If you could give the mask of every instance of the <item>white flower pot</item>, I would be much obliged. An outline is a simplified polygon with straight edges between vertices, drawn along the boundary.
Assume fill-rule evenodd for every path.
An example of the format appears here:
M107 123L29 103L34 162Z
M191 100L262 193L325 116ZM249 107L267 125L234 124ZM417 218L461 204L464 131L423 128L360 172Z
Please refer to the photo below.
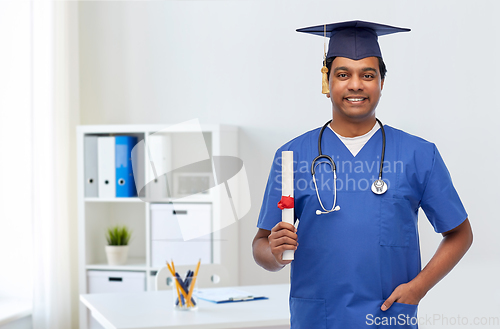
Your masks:
M108 246L110 245L106 246L105 247L108 263L110 265L122 265L126 264L128 255L128 246Z

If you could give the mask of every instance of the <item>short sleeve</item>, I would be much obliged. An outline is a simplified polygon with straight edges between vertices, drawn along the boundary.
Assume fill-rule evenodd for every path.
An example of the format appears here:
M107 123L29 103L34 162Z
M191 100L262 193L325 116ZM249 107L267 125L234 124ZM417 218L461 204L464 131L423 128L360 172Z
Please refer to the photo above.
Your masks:
M421 201L421 206L434 229L438 233L442 233L450 230L458 226L467 218L467 214L456 190L453 185L451 177L439 152L434 145L434 157L432 167Z
M261 208L258 221L257 227L262 229L271 230L277 223L281 221L282 212L277 205L281 198L281 148L276 152L267 183Z

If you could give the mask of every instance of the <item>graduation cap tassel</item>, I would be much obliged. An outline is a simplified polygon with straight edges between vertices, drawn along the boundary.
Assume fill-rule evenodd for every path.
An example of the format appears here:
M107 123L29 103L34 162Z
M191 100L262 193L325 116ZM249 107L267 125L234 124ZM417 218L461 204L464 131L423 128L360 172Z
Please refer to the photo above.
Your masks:
M322 76L322 94L329 94L328 72L328 68L326 66L326 23L324 26L324 54L323 67L321 68Z
M324 65L321 69L322 75L322 93L325 94L329 94L330 90L329 92L328 72L328 69L325 64Z

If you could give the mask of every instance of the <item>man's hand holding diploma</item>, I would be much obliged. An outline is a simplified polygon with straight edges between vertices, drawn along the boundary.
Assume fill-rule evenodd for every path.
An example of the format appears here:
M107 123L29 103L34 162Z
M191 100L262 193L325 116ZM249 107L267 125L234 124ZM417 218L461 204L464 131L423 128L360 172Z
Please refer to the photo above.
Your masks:
M296 251L298 244L297 239L298 237L296 233L297 229L291 224L282 221L273 227L269 236L268 235L269 246L272 254L279 265L284 266L290 263L293 260L282 260L282 256L285 250L289 250Z

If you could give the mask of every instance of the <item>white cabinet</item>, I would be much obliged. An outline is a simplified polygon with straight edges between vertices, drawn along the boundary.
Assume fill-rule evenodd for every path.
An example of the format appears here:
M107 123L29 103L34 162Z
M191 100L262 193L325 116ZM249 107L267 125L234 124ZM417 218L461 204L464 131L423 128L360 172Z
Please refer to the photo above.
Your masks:
M95 125L91 126L79 126L77 130L79 253L79 293L93 293L98 282L119 291L126 291L126 283L132 279L124 274L142 275L144 279L139 279L144 290L154 290L154 276L157 270L165 265L165 260L173 259L177 265L195 265L200 258L203 263L223 264L230 275L226 285L238 285L238 258L237 197L238 191L228 179L217 181L216 173L224 172L220 159L224 157L237 157L238 136L236 127L224 125L201 125L186 125L180 126L154 125ZM136 148L134 170L143 184L138 197L101 197L93 191L92 197L85 197L85 186L89 185L85 163L85 137L121 136L135 136L142 147ZM129 256L127 264L119 266L108 266L105 253L105 233L107 228L114 225L127 225L133 232L129 247ZM88 329L86 307L80 305L80 329ZM200 144L200 140L203 147L193 147L194 143Z
M146 277L145 272L119 271L101 271L89 270L87 273L87 279L88 293L121 293L140 292L146 290ZM89 314L87 317L88 321L88 329L103 329L105 328L101 325Z

